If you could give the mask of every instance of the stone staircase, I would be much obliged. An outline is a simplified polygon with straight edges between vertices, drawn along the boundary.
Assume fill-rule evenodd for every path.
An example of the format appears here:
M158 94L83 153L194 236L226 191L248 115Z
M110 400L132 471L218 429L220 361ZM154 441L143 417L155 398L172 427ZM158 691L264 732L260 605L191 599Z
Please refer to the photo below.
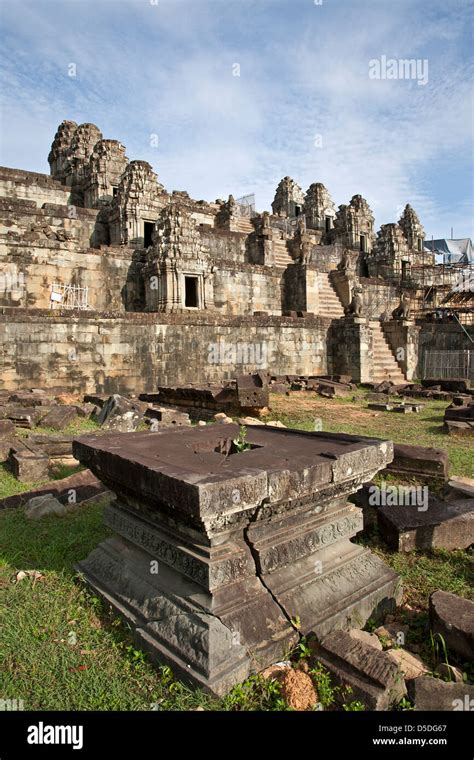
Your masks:
M397 362L383 331L380 321L371 321L369 325L371 329L373 338L373 365L372 382L381 382L385 380L389 380L396 384L407 382Z
M329 273L319 272L317 276L318 280L319 307L318 314L322 317L334 319L344 317L344 312L343 307L335 289L331 282Z
M285 240L272 240L272 251L274 259L274 266L280 268L286 268L289 264L293 263L293 260L289 254L287 248Z

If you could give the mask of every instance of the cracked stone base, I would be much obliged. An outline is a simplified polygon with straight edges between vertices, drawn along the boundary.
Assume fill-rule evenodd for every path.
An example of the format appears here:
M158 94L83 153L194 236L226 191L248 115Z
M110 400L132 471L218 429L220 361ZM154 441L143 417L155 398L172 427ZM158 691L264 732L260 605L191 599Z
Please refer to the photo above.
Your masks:
M295 646L298 636L275 602L256 577L228 591L241 600L225 609L216 609L215 600L198 585L175 570L160 563L158 574L149 573L153 557L122 538L111 538L103 542L76 568L94 590L99 594L130 624L138 645L149 653L158 664L169 664L177 677L198 685L219 696L225 694L235 685L272 662L279 660Z
M252 546L269 572L257 571L247 545L233 548L233 565L225 569L228 558L223 547L217 550L191 542L181 529L180 534L135 516L126 507L115 504L106 508L105 522L134 541L116 535L102 543L77 567L89 584L131 625L137 645L147 651L156 663L170 665L176 676L221 696L250 675L285 657L298 641L298 636L288 617L301 619L301 634L315 633L320 638L336 628L362 627L369 617L376 618L391 610L399 593L399 577L370 551L347 540L324 546L314 553L290 562L283 532L266 555L257 542ZM354 506L329 508L329 514L342 531L341 520L347 512L353 516ZM312 514L313 536L318 536L319 523L327 527L320 539L329 541L327 512L315 519ZM230 583L206 590L190 576L198 577L201 582L207 564L206 582L211 586L233 577ZM177 569L159 561L157 574L152 571L157 556L175 564ZM188 559L193 555L202 562L201 572Z
M299 640L299 635L314 632L319 639L337 628L362 627L369 617L376 618L393 607L400 593L397 575L367 549L350 541L362 528L362 511L348 502L346 498L393 458L392 443L351 436L249 427L250 451L233 455L231 445L240 430L235 424L152 433L114 434L74 441L74 454L117 494L117 501L105 508L103 519L114 535L99 545L78 567L94 590L103 596L132 626L137 643L159 663L168 663L177 676L220 696L253 673L286 656Z

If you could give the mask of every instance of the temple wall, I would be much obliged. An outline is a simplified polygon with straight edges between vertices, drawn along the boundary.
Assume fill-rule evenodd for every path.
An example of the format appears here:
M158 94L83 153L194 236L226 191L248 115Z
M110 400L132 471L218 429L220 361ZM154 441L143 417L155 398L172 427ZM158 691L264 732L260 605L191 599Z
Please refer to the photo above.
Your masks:
M153 390L159 384L180 384L192 382L218 381L234 377L235 373L269 369L276 374L323 374L327 371L326 344L330 320L315 318L250 317L216 318L209 315L152 314L104 315L63 314L38 310L0 309L0 389L25 389L33 387L62 388L77 392L107 392L136 393Z

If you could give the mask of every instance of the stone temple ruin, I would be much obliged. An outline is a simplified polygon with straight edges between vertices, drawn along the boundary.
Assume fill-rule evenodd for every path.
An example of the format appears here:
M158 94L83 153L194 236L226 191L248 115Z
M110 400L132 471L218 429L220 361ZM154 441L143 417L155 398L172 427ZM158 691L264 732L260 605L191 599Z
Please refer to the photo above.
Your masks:
M358 194L337 210L326 187L315 181L305 193L290 176L280 180L270 212L256 213L252 204L232 197L214 202L193 199L184 191L167 192L147 161L129 160L121 142L104 138L96 125L65 121L58 127L49 156L51 176L14 169L0 169L2 227L0 257L0 332L2 344L2 389L61 388L76 392L147 392L158 386L194 382L217 382L241 372L269 369L277 375L348 374L357 382L390 380L396 382L433 375L429 358L442 363L441 352L456 352L458 365L451 370L459 377L463 354L472 346L466 326L472 318L472 273L469 267L436 265L417 213L407 204L398 222L383 225L377 233L369 203ZM215 347L241 347L239 355L217 350L218 362L210 356Z
M387 466L402 473L411 448L358 436L279 429L241 416L269 406L269 391L316 390L321 396L350 395L356 382L402 389L404 394L453 399L444 419L448 430L473 434L472 374L473 288L470 264L438 265L418 216L408 203L397 223L384 224L377 233L369 203L359 194L337 208L324 184L313 182L305 193L288 175L278 183L271 212L256 213L252 197L211 201L193 199L184 191L167 192L146 160L129 160L121 142L104 138L96 126L65 121L58 127L49 156L51 176L0 167L1 248L0 253L0 458L23 483L47 478L50 458L73 455L89 469L73 482L86 495L112 490L116 498L105 510L105 523L114 533L77 566L92 587L127 619L140 646L188 680L218 694L284 656L302 633L325 637L321 658L340 670L343 654L367 704L380 710L403 696L404 682L391 658L346 632L382 617L400 601L399 577L374 553L350 540L362 529L363 511L347 500ZM381 514L393 542L401 551L425 541L427 546L446 544L446 532L455 530L471 543L471 505L440 505L431 523L424 516ZM105 430L77 438L63 433L77 417L93 417ZM415 401L393 407L377 398L371 407L406 413L419 410ZM16 429L40 426L59 431L59 435L32 434L20 439ZM43 491L29 506L33 514L47 508L52 495ZM241 451L236 444L239 429L227 415L248 426L248 440ZM420 461L437 467L423 449ZM56 515L68 510L53 498ZM214 416L225 425L205 425ZM150 425L150 431L137 430L139 423ZM422 378L425 388L409 385Z

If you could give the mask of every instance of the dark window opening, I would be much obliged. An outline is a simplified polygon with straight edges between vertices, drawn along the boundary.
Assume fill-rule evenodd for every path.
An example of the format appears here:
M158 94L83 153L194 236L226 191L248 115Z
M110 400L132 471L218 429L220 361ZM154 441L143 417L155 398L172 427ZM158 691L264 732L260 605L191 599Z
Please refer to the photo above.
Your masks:
M118 191L118 187L114 186L112 188L113 197L115 197L116 196Z
M365 252L366 252L366 236L364 235L360 235L360 251Z
M325 218L325 226L326 232L329 232L331 229L331 217L327 216Z
M422 252L422 238L418 238L418 251Z
M198 278L190 276L185 276L185 307L198 308Z
M301 212L301 206L297 205L295 205L295 216L299 216Z
M152 245L152 237L154 229L154 223L144 221L144 247L146 248Z

